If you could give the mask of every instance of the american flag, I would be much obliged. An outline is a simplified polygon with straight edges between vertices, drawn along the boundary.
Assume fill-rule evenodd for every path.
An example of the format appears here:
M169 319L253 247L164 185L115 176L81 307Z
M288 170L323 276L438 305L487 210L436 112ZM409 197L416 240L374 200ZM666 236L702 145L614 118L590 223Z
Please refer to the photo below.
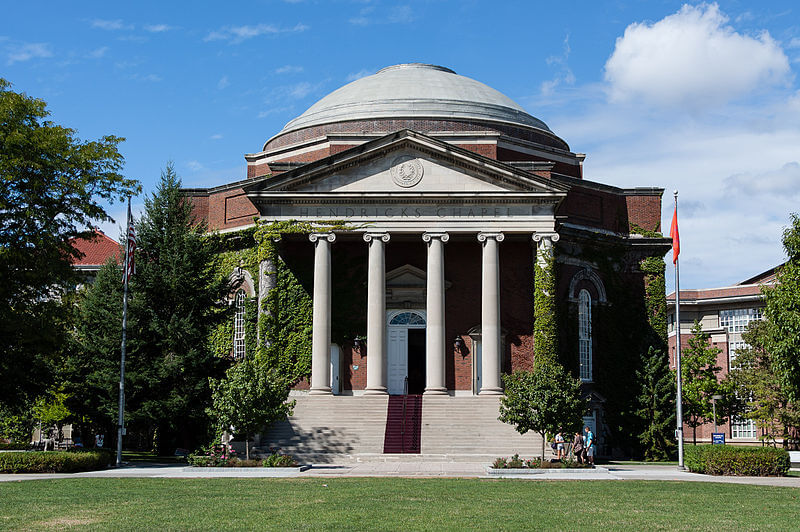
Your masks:
M136 246L135 228L134 227L133 218L131 214L130 199L128 202L128 213L127 217L128 221L127 240L125 263L123 278L123 282L127 283L135 272L135 266L134 257Z

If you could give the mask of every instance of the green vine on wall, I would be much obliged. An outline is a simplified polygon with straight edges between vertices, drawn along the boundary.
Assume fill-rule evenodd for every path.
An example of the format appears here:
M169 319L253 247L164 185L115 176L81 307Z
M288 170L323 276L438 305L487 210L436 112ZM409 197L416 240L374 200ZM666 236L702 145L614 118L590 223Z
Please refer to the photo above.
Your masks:
M313 304L312 297L280 256L278 250L279 243L285 235L351 231L357 227L335 220L330 220L313 223L289 220L287 221L267 222L257 221L254 235L258 261L272 265L272 270L264 271L265 275L275 275L275 285L263 299L262 318L259 324L258 334L260 338L259 356L264 357L268 366L276 368L290 385L311 375L311 349Z
M551 247L550 252L541 253L534 266L534 366L538 367L547 361L553 362L557 360L558 344L558 338L556 314L556 302L555 298L556 288L553 251Z

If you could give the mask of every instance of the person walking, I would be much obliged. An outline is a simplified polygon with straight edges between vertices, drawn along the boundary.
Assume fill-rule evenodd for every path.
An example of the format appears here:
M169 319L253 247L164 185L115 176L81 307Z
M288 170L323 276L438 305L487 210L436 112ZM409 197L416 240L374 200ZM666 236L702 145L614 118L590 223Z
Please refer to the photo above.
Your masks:
M562 460L565 458L564 445L564 438L561 431L560 431L555 435L555 439L557 455L558 460Z
M575 458L579 464L584 464L584 438L580 432L576 432L574 435L573 444L573 450Z
M586 455L587 463L594 467L595 443L595 437L592 431L588 425L584 429L586 434L584 443L586 451Z

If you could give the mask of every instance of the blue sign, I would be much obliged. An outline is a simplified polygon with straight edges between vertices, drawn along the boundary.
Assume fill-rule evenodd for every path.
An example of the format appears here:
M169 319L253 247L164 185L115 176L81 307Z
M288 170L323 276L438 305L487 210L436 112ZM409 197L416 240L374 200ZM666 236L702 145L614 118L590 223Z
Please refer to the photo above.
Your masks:
M720 444L724 445L725 443L725 434L723 433L712 433L712 444Z

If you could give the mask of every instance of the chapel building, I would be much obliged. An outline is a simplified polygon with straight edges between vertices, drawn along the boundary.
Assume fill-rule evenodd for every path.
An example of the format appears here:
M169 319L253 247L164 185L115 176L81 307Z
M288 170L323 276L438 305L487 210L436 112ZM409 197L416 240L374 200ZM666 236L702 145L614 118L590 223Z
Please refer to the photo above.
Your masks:
M232 233L252 227L256 219L266 222L295 221L318 228L305 234L285 234L277 244L278 257L264 260L257 271L238 273L238 298L264 300L268 291L278 285L279 261L292 271L313 301L310 350L311 375L298 381L292 394L298 400L294 416L262 438L262 446L276 445L300 455L312 448L320 453L363 454L414 452L433 455L539 453L539 436L521 435L497 420L503 373L533 367L535 299L544 297L556 311L550 319L561 362L582 380L591 405L584 420L598 436L600 453L624 452L627 444L613 433L630 405L641 348L653 335L666 337L666 331L653 330L652 308L665 309L663 289L648 301L648 283L664 276L642 266L649 258L661 261L671 242L660 235L662 188L618 188L584 178L583 158L545 124L499 91L441 66L413 63L390 66L331 92L267 140L259 151L245 155L248 175L242 180L206 189L185 189L197 215L213 231ZM554 275L554 286L535 296L537 270ZM246 357L242 333L237 327L236 355Z

